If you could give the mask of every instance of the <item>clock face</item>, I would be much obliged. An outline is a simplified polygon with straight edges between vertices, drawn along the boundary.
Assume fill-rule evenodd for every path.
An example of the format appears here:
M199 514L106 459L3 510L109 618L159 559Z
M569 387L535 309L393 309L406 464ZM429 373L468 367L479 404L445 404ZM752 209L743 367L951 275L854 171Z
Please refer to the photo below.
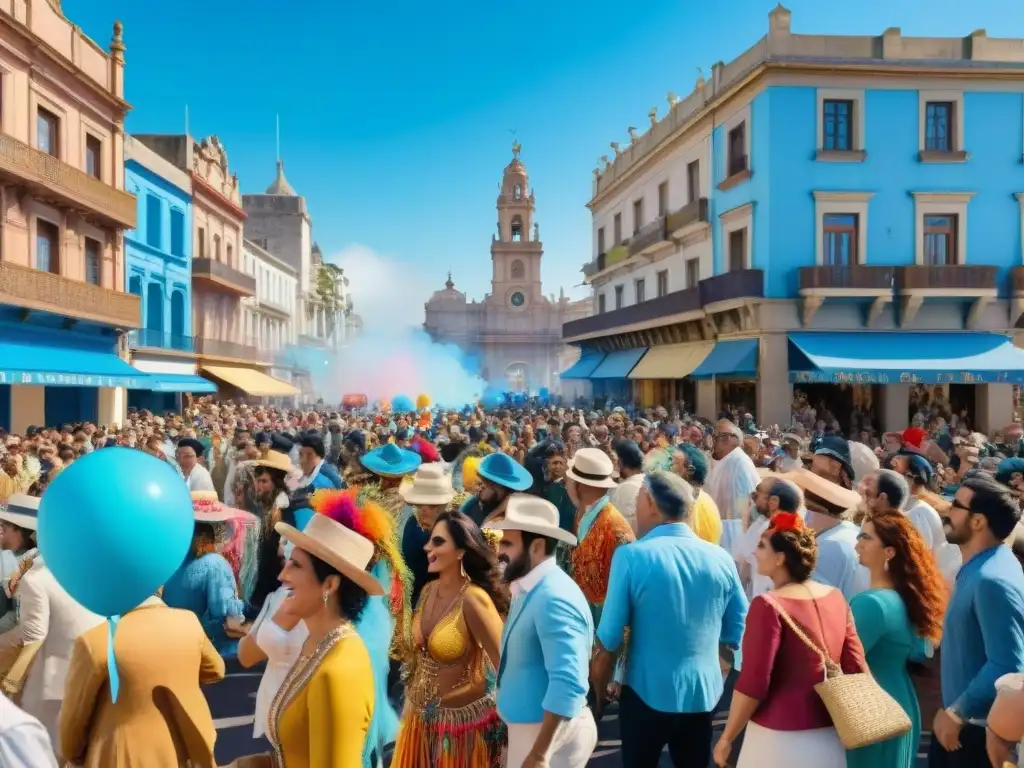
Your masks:
M525 303L525 298L522 292L517 291L512 294L510 298L510 302L513 307L522 307Z

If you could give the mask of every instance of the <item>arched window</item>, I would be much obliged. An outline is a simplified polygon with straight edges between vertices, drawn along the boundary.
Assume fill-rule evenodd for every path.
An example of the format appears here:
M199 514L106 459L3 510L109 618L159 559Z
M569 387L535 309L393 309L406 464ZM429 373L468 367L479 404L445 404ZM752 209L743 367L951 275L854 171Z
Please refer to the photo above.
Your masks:
M523 238L523 224L520 217L518 216L513 218L511 225L511 240L514 242L520 242Z
M220 261L221 259L221 239L219 235L214 235L213 241L214 245L214 256L215 260Z
M226 249L227 257L227 261L226 263L230 266L234 266L233 261L233 246L229 242Z
M152 282L148 284L146 292L146 329L151 331L162 332L164 328L164 294L163 287L160 283Z
M514 194L514 199L518 201L522 199L522 186L518 183L514 185L513 196Z
M511 279L523 279L525 270L522 260L515 260L511 266Z

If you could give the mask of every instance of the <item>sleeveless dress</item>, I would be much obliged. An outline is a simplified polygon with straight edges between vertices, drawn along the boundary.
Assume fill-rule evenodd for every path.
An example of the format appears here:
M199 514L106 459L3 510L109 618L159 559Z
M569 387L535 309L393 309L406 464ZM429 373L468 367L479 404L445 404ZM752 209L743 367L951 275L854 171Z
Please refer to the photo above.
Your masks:
M921 719L916 691L907 669L907 663L916 643L916 636L901 598L894 590L867 590L855 596L850 603L858 635L864 647L869 669L878 684L898 702L911 720L912 728L908 733L889 740L847 752L847 768L914 768L921 731Z
M470 637L463 616L463 601L467 590L480 590L475 586L467 584L426 638L422 633L421 616L423 606L429 604L437 582L430 582L424 588L413 619L414 650L406 668L406 702L401 728L391 763L392 768L499 768L505 740L504 726L496 711L494 670L487 661L483 648ZM478 687L481 694L477 699L458 707L446 706L445 699L453 694L468 692ZM439 684L439 674L460 668L462 672L455 684L443 691Z

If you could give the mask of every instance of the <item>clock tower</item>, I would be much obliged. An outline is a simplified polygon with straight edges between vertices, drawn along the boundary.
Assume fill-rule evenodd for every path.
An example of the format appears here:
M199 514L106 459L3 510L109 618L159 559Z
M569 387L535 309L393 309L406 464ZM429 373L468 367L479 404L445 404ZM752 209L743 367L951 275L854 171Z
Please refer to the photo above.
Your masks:
M539 228L534 221L535 200L526 169L519 158L521 146L515 141L512 148L513 158L504 171L497 201L498 231L492 238L491 252L493 269L491 300L515 311L524 311L543 302L540 268L543 249L539 236Z

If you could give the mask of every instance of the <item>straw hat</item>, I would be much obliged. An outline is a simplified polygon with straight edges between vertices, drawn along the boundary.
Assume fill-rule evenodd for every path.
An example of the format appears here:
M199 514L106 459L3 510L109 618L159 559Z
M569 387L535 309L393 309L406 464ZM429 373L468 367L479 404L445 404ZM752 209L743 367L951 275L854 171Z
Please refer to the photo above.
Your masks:
M215 491L191 491L193 507L194 521L204 523L221 523L235 520L251 518L255 520L255 515L243 510L230 507L220 502Z
M539 497L523 493L513 493L508 499L503 516L486 524L486 528L503 531L510 530L533 533L567 543L574 547L577 543L577 537L559 527L559 510L551 502Z
M292 473L295 469L289 456L282 452L274 450L270 450L264 458L257 460L253 462L254 466L264 468L282 471L287 475Z
M797 469L781 474L784 478L792 480L805 494L810 494L842 509L850 509L856 507L861 501L860 495L855 491L846 489L839 485L817 475L807 469Z
M431 462L421 465L412 479L411 485L400 489L399 493L406 503L412 505L444 506L450 503L455 496L455 492L451 478L444 470L440 464Z
M300 531L287 523L278 522L274 528L283 538L304 551L330 565L347 578L359 586L371 596L385 595L384 589L380 583L367 569L375 553L375 546L370 540L323 514L314 514L304 530Z
M33 531L38 530L38 510L40 502L40 498L21 493L14 493L9 496L6 504L0 504L0 521L8 522L21 528Z
M614 467L610 458L601 450L594 448L582 448L576 452L567 469L567 476L578 483L598 488L613 488L617 485L613 477Z

